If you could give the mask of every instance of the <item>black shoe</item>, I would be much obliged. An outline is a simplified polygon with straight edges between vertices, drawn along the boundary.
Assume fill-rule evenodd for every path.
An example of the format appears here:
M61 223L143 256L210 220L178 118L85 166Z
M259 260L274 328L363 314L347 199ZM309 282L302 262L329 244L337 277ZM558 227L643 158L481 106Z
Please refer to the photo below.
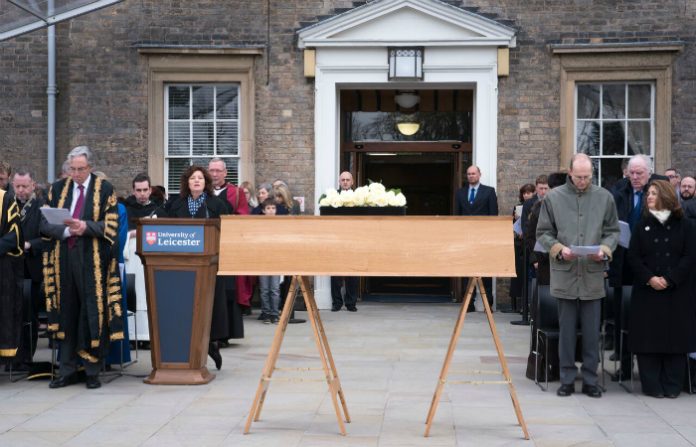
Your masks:
M583 384L582 389L582 393L590 397L595 398L599 398L602 396L602 392L598 386L594 385Z
M262 321L268 318L268 317L264 312L260 312L262 313L257 317L257 320Z
M475 306L474 305L470 305L467 309L467 313L474 312L476 312Z
M644 392L643 394L647 396L660 399L665 397L663 393L659 392L654 393Z
M242 307L241 314L244 316L248 316L252 315L252 311L251 307Z
M78 374L74 373L67 376L62 376L57 378L53 380L49 383L49 388L54 389L65 387L73 384L77 383L77 375Z
M331 310L332 312L336 312L341 310L341 306L332 306Z
M219 351L219 348L216 342L210 342L209 344L209 348L208 352L209 356L213 359L217 370L220 370L222 365L222 359L221 355Z
M679 393L665 393L664 397L671 399L674 399L678 397L679 395Z
M626 381L630 380L630 374L622 372L623 371L618 371L611 375L611 381L613 382Z
M612 361L617 361L618 359L618 354L615 352L614 352L609 356L609 360Z
M355 306L346 307L348 308L346 309L350 312L357 312L357 307Z
M101 383L99 380L97 375L92 376L88 375L86 377L86 388L89 389L96 389L101 387Z
M279 320L280 319L276 316L271 316L270 319L270 323L273 324L278 324Z
M575 391L575 389L574 384L563 384L558 388L557 393L557 395L562 397L566 397L572 395Z

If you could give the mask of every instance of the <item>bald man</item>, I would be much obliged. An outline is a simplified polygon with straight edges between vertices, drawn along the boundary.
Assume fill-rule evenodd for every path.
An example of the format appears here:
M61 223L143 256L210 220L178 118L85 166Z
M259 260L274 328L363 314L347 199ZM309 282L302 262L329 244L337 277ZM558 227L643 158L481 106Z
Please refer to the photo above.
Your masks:
M357 312L356 306L358 293L359 277L349 277L333 276L331 279L332 312L340 311L344 304L347 310L351 312ZM339 192L344 191L352 190L354 182L352 174L347 171L342 171L339 176ZM345 299L341 290L345 283Z

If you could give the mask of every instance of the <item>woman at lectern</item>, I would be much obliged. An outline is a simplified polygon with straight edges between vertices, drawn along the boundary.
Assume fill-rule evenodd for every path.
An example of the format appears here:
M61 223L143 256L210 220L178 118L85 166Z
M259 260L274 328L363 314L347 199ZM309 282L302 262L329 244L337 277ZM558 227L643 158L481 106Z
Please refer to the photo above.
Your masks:
M156 213L159 217L186 218L218 218L222 215L231 214L228 203L216 197L213 191L212 180L206 169L202 167L194 165L185 170L181 177L180 192L178 196L171 197ZM216 368L220 370L222 362L218 341L228 339L227 303L224 288L224 283L216 281L208 354L214 360Z

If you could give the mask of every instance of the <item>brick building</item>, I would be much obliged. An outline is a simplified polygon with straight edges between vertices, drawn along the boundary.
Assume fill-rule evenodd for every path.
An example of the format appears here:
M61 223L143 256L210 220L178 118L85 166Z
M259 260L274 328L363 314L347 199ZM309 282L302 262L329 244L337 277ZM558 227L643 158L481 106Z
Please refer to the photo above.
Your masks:
M360 184L375 178L405 190L411 213L449 213L464 167L473 161L482 168L483 182L497 187L502 215L511 211L521 184L566 165L574 151L585 151L596 159L600 182L607 187L620 175L620 160L640 151L653 157L658 172L672 165L688 173L696 172L696 26L696 0L532 0L524 2L505 0L376 0L369 2L337 0L128 1L57 25L57 170L70 148L85 143L96 149L99 169L109 173L120 192L127 194L132 176L147 169L155 182L176 190L177 176L185 164L217 154L228 157L234 180L258 182L287 179L295 195L305 197L309 213L324 189L335 186L340 169L353 170ZM46 177L46 32L36 31L0 43L0 157L15 165L29 165ZM419 124L415 135L404 135L395 124Z

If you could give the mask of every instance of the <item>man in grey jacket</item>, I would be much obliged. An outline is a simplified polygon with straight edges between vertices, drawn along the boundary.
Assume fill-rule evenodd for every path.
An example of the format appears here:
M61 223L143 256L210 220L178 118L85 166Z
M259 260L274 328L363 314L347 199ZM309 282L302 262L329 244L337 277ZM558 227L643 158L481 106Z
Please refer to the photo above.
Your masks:
M616 207L611 194L606 190L592 184L593 167L590 158L584 154L577 154L572 157L567 183L551 191L546 197L541 208L536 234L539 242L549 253L551 268L550 283L551 295L557 298L559 318L559 350L561 387L557 391L558 396L569 396L575 391L574 382L578 372L575 363L576 332L578 317L581 323L582 339L582 359L583 393L591 397L602 397L598 385L599 341L601 300L605 295L604 272L619 239L619 228ZM570 246L595 246L597 251L585 256L578 256Z

